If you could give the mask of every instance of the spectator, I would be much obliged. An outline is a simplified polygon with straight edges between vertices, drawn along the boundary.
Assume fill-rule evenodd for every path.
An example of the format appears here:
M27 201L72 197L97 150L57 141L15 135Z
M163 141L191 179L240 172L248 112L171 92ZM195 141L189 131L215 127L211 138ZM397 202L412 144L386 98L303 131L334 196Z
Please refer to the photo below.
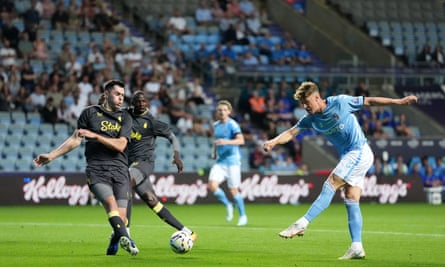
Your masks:
M418 53L417 58L417 62L420 67L430 67L433 61L433 58L431 48L429 44L427 43L425 43L422 48L422 50Z
M136 45L132 45L127 53L124 54L124 56L126 67L130 67L128 68L133 69L139 67L140 67L142 62L143 56L138 46Z
M224 17L224 15L225 11L221 8L221 6L217 0L213 0L211 4L211 6L210 10L212 15L212 18L216 21L218 21Z
M241 17L243 14L240 7L238 0L228 0L227 5L227 11L234 15L236 17Z
M15 95L14 100L14 104L16 108L16 109L21 110L25 113L32 112L35 110L31 101L30 95L27 90L23 87L20 87L20 88L17 94Z
M414 136L412 131L407 121L406 115L403 113L399 115L397 121L396 119L394 128L397 135L397 136L401 136L412 137Z
M37 3L38 5L38 1L36 0L31 0L31 5L26 11L23 15L24 24L25 24L27 28L32 28L30 29L38 28L38 27L40 23L40 15L37 9L36 8Z
M77 88L78 91L74 92L74 95L78 94L78 102L79 108L82 107L86 107L88 103L88 98L90 93L93 92L93 86L91 82L90 83L90 79L89 75L84 74L82 77L82 80L78 83ZM73 112L77 115L80 115L80 112Z
M398 156L397 154L396 160L393 164L393 165L392 169L394 170L394 174L399 175L404 175L408 174L408 166L404 161L403 155L399 154Z
M354 95L356 96L360 96L369 97L370 95L370 93L365 81L361 80L357 86L354 91L355 92Z
M58 117L57 106L54 105L54 102L52 97L48 97L46 100L46 104L44 106L40 111L41 116L43 124L44 123L49 123L54 124L58 122Z
M69 17L68 13L65 8L63 2L62 3L61 1L57 3L56 8L51 18L51 23L52 29L59 30L64 30L69 28Z
M258 90L253 90L252 95L249 99L250 115L251 122L255 123L254 124L262 129L264 129L266 125L265 126L265 121L267 113L267 108L266 104L265 97L260 95Z
M56 8L54 1L50 0L41 0L42 10L41 18L46 20L50 20L54 13Z
M5 39L9 41L8 43L9 47L16 49L18 47L18 43L20 38L20 32L18 28L13 24L13 22L12 18L8 16L3 24L0 24L1 25L2 25L1 29L1 33L3 44L5 44Z
M184 112L183 116L179 117L178 122L177 120L176 126L179 130L181 134L185 135L189 135L192 134L193 126L193 117L191 114L185 113Z
M199 25L203 26L207 26L210 25L213 20L212 14L210 8L209 10L207 2L202 0L202 2L201 0L198 7L195 11L195 19L198 24Z
M33 92L36 83L35 82L37 76L34 72L32 68L29 63L30 62L24 61L22 65L21 72L20 71L21 81L21 86L23 86L27 91L29 93Z
M442 46L439 44L437 44L434 49L433 53L432 54L432 60L438 67L443 68L445 65L445 55Z
M67 5L66 12L68 16L68 29L72 30L76 30L79 29L81 21L79 19L81 12L81 7L77 5L78 1L76 0L69 0L68 7Z
M247 17L250 17L254 15L256 10L255 11L255 7L253 4L250 0L240 0L239 3L239 7L242 13L243 14Z
M309 52L308 52L305 44L301 44L300 47L300 48L297 53L299 55L297 56L300 63L304 65L308 65L312 64L312 58Z
M383 129L382 123L380 121L376 121L375 125L374 123L374 128L372 132L372 136L375 138L380 138L385 139L390 137L388 133L386 133Z
M249 52L246 52L242 62L243 65L257 66L256 65L260 64L260 63L257 57L253 56L252 52L248 51Z
M259 48L260 55L261 54L266 56L270 59L271 57L274 45L270 37L271 37L269 32L266 32L263 38L261 38L258 40L257 41L257 45Z
M259 36L261 34L261 30L262 26L259 16L260 15L256 12L253 13L253 14L247 17L246 22L246 31L247 35L255 36Z
M21 35L21 37L18 44L18 51L19 57L25 59L23 60L28 60L32 57L33 51L33 41L32 43L29 39L29 35L27 32L23 32Z
M91 49L87 56L87 62L90 63L94 64L99 63L105 63L105 61L103 53L101 52L99 44L91 43L90 46Z
M37 86L36 84L35 89L30 95L31 101L32 106L33 104L33 111L41 111L41 110L46 103L46 97L44 92L42 88L38 85Z
M9 68L13 65L16 65L16 59L17 57L16 50L12 47L10 42L9 39L3 38L3 45L4 46L0 47L0 61L3 66L8 69Z
M79 77L81 73L82 69L82 65L77 61L77 57L73 54L70 54L69 57L69 61L65 63L64 68L66 75L74 75L77 77Z
M70 126L75 127L76 125L76 118L72 112L66 104L66 102L61 100L59 108L57 110L57 114L58 122L67 124Z
M58 65L65 67L67 62L69 62L73 54L71 50L71 43L67 42L65 42L62 46L62 48L57 57L57 61Z
M98 103L99 103L99 99L101 98L102 94L101 86L98 84L97 84L93 86L93 91L89 93L88 98L88 105L94 105Z
M435 175L434 171L431 165L429 164L428 163L425 167L425 173L421 175L422 182L424 187L427 188L436 187L440 187L441 185L441 181L439 177Z
M187 22L180 9L175 7L173 15L169 18L169 19L167 23L167 28L173 33L180 35L185 34L189 32L187 28Z
M45 61L48 59L49 55L48 56L47 45L45 39L39 37L34 41L33 46L33 58L40 60Z
M62 103L64 95L63 94L56 83L52 83L49 87L48 93L47 91L46 94L46 99L50 99L51 97L52 103L55 107L59 107L61 101Z
M271 53L271 54L270 58L272 63L278 65L285 65L286 61L286 57L280 43L276 43L278 44L275 44L275 48Z
M14 104L13 103L14 97L13 95L9 89L9 87L7 83L3 81L3 78L0 78L0 111L9 111Z

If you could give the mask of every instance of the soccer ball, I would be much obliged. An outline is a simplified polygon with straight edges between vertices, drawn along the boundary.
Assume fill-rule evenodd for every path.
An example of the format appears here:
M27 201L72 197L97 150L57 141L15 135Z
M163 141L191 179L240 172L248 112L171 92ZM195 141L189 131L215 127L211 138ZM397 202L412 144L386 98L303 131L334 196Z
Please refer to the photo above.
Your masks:
M187 233L183 231L176 231L171 235L170 240L170 246L173 252L180 254L183 254L188 252L192 249L193 245L193 241L190 235Z

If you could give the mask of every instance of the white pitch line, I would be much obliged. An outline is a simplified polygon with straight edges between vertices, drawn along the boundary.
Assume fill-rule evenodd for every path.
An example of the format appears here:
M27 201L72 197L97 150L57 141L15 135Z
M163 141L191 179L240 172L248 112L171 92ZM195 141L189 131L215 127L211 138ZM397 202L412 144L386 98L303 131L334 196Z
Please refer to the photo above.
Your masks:
M89 227L106 228L108 229L109 225L104 223L105 224L96 224L62 223L56 223L34 222L0 222L0 226L27 226L50 227L55 227L53 226L62 227ZM405 236L434 237L437 238L445 238L445 234L439 233L412 233L408 232L376 231L363 231L364 234L384 235ZM240 229L240 227L228 225L229 226L212 226L190 226L191 228L204 229L227 229L229 228ZM282 228L255 227L251 227L247 226L242 228L242 230L251 231L256 231L273 230L278 231ZM149 225L133 224L132 227L139 228L170 228L170 226L164 225ZM319 229L310 229L311 232L320 232L339 233L343 233L345 230Z

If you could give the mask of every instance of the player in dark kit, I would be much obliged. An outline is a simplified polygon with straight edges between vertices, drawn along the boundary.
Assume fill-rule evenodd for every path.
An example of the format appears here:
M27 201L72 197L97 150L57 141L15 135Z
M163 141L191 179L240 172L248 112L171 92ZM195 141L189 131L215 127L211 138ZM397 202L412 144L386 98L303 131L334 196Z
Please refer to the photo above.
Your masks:
M146 204L164 221L176 229L181 230L191 235L193 242L198 238L196 234L186 227L174 217L171 213L159 200L154 191L153 186L148 176L153 173L155 161L155 143L157 137L167 138L172 145L174 151L172 163L176 165L179 173L183 171L183 164L180 158L180 146L177 138L172 131L168 124L157 119L150 113L148 100L142 91L138 91L133 94L131 102L132 107L128 111L132 118L133 122L131 137L131 141L128 146L128 157L129 159L131 183L133 189ZM118 247L117 243L110 242L107 253L112 255L117 253ZM127 209L127 217L130 221L131 213L131 204Z
M126 211L131 191L126 150L130 139L132 122L131 118L127 112L120 110L124 99L124 84L116 80L109 80L104 85L104 101L102 105L89 106L83 110L78 120L77 130L61 145L50 153L38 155L34 160L35 166L42 166L80 146L82 140L86 139L85 154L87 163L86 172L88 186L95 196L102 204L107 213L109 222L113 229L113 242L117 243L132 255L138 254L139 250L130 239L125 226L127 222Z

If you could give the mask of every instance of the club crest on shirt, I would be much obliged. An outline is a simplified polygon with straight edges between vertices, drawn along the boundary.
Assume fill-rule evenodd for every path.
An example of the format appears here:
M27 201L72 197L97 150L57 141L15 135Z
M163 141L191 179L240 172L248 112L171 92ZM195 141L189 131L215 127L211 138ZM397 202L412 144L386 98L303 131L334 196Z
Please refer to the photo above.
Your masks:
M103 115L103 113L101 112L97 112L97 116L100 117L104 116Z
M339 119L339 115L335 113L334 112L333 117L337 122Z
M143 126L144 129L147 129L148 128L148 124L145 122Z

